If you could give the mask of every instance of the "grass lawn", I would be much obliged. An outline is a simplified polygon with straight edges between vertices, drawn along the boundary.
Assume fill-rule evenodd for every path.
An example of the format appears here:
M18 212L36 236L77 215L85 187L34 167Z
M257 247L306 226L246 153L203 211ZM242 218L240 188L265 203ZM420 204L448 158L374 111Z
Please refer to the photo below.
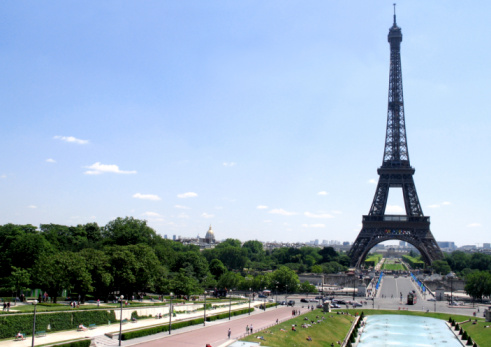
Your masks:
M347 315L339 315L334 312L328 313L324 313L319 309L315 310L279 324L258 333L253 334L240 341L261 342L262 345L274 347L295 346L330 346L332 342L336 345L336 341L343 341L348 332L354 318ZM321 323L317 323L308 328L302 328L301 325L305 323L311 324L311 321L317 322L317 320L321 320ZM292 324L296 324L296 332L292 331ZM313 339L310 342L305 339L309 336ZM259 336L263 336L265 341L256 338ZM323 315L326 319L322 320ZM307 316L308 320L303 319Z
M467 333L479 346L483 347L487 346L491 346L491 327L487 328L483 328L486 326L490 326L491 324L490 322L486 322L479 318L477 324L472 324L471 322L467 323L461 324L461 326Z
M395 260L391 259L386 259L382 267L382 271L383 270L400 271L399 270L403 271L407 270L406 266L402 263L396 263Z

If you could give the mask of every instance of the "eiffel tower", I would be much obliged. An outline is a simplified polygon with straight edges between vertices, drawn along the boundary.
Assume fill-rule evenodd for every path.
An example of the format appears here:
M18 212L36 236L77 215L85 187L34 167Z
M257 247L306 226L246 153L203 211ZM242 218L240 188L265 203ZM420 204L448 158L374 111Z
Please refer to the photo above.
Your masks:
M390 67L387 122L385 146L382 166L377 170L379 179L374 198L368 215L364 215L362 221L362 229L351 248L349 252L352 267L359 268L370 250L377 244L387 240L399 240L408 242L419 250L425 262L429 265L435 260L442 259L443 255L430 230L430 217L424 215L417 194L413 178L415 171L410 164L407 144L405 124L400 49L402 38L401 28L396 25L395 4L394 6L394 21L392 26L389 30L388 39L390 46ZM387 204L389 189L395 187L402 188L406 215L386 215L385 212Z

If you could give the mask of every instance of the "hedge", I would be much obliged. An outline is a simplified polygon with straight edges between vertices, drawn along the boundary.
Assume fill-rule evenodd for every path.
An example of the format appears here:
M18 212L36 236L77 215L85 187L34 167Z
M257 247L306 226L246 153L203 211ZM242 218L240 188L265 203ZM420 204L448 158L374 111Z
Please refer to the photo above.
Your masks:
M408 263L413 269L420 269L424 268L424 262L417 258L412 257L408 255L403 255L402 257L404 261Z
M169 325L162 325L144 329L122 333L122 340L127 340L131 339L159 333L169 331ZM196 325L205 323L203 318L197 318L195 319L173 323L172 324L172 330L178 329L189 326ZM217 315L211 316L206 317L206 321L210 322L219 319L228 318L230 314L226 313ZM250 312L248 308L240 310L231 312L231 316L234 316ZM250 310L251 312L255 309L251 308Z
M66 312L44 313L38 313L36 316L36 331L47 331L51 332L58 331L76 329L80 323L85 325L94 324L101 325L106 324L110 321L116 321L114 310L108 311L105 310L83 311ZM33 314L14 314L9 315L4 315L0 316L0 339L14 337L20 331L27 335L32 334L33 320Z
M54 345L51 347L86 347L90 346L92 340L88 339L87 340L77 341L72 342L63 344Z
M382 255L380 254L373 254L365 260L365 267L368 267L373 266L373 267L382 259Z

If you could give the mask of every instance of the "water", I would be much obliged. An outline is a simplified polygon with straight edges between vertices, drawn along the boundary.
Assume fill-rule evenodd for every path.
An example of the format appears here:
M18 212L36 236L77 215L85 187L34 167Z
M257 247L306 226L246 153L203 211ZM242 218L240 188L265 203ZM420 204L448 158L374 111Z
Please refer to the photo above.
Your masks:
M438 319L425 317L398 315L375 315L367 317L367 321L358 346L359 347L406 346L410 347L417 346L429 346L460 347L462 346L453 333L447 326L445 321Z

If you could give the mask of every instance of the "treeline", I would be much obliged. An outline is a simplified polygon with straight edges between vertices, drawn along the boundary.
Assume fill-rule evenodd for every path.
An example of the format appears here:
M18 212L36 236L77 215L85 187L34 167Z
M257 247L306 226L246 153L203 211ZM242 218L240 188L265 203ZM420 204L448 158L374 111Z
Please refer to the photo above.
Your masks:
M18 294L25 289L39 288L53 298L60 296L63 289L81 295L82 300L89 297L105 300L113 293L121 293L128 297L142 292L165 293L173 292L178 295L200 294L206 289L217 288L261 290L265 288L282 292L309 291L315 290L307 283L299 283L297 274L303 272L334 273L346 270L349 264L347 255L338 253L330 247L320 249L311 247L293 248L281 248L266 252L259 241L248 241L243 244L237 239L228 239L214 248L201 251L198 246L186 245L163 238L147 225L146 221L127 217L115 219L104 226L99 226L95 223L73 226L45 224L39 226L6 224L0 227L0 291L4 294Z

